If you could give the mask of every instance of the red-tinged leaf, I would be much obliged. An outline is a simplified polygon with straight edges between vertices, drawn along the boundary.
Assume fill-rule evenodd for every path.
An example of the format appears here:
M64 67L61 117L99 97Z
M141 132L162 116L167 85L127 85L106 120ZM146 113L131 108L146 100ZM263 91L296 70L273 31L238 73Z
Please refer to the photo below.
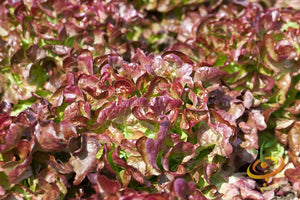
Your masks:
M218 123L219 124L211 124L209 125L215 133L215 134L220 135L215 137L217 137L221 136L222 139L217 139L219 145L215 147L214 151L218 154L224 156L228 158L230 157L233 150L232 144L230 142L230 138L235 135L234 134L233 130L228 126L227 125Z
M262 16L262 20L261 22L264 27L267 31L275 28L278 28L278 26L280 22L278 19L280 14L279 10L277 9L270 9L272 10L267 10L263 17Z
M75 86L69 85L65 87L64 91L63 95L64 93L65 101L66 103L70 103L82 100L83 101L84 101L84 97L82 92L78 86Z
M97 68L97 72L103 73L102 72L102 68L110 62L108 61L112 59L109 57L118 57L118 55L116 54L108 54L106 55L100 56L95 58L93 62L94 62L95 67Z
M105 99L109 98L114 94L116 89L113 87L105 85L100 84L101 81L95 76L94 75L90 75L82 74L78 79L78 85L81 89L85 91L94 98L97 99Z
M251 114L249 118L252 118L254 120L256 128L260 131L261 131L267 128L267 127L264 116L262 115L261 111L257 110L253 110L252 109Z
M76 128L71 122L67 120L64 120L59 123L59 134L61 135L67 140L72 137L73 137L77 136L77 132Z
M294 46L287 40L281 40L277 42L275 46L275 52L277 53L279 61L280 60L290 59L294 59L297 55L297 52Z
M289 130L288 135L289 154L291 160L296 167L300 167L300 148L299 144L300 138L300 122L298 121L294 123L293 127Z
M167 51L162 54L162 58L166 60L167 61L171 62L175 62L179 64L181 67L182 63L182 62L187 63L191 65L195 64L194 63L188 56L183 53L179 51L171 50L173 51Z
M125 61L122 65L122 66L124 69L127 74L128 72L128 76L132 77L132 79L136 82L140 76L141 77L144 73L145 74L146 71L141 68L137 63L125 63Z
M262 74L260 74L258 75L260 84L260 88L267 93L270 93L273 88L275 84L275 80L269 76Z
M146 97L150 96L153 92L155 90L159 91L160 90L159 86L161 85L159 85L160 83L164 85L164 83L167 87L171 87L170 86L168 82L165 78L157 76L155 76L154 79L152 79L149 86L147 92L142 96Z
M214 172L215 174L215 172L218 168L217 164L213 163L214 164L209 164L209 163L205 165L204 168L204 176L206 181L210 184L211 184L210 179L211 176Z
M4 190L3 187L0 186L0 194L3 198L6 192L5 188Z
M265 34L264 39L265 44L267 51L268 55L272 60L277 61L278 61L278 56L276 52L275 53L274 39L271 34Z
M172 92L174 92L175 94L172 93L174 97L175 96L176 98L180 98L183 92L183 87L181 83L180 83L178 79L175 79L172 85Z
M52 47L52 51L58 55L64 55L68 54L71 50L71 48L67 46L61 45L53 45Z
M84 28L76 25L74 23L70 22L66 22L65 24L64 22L64 26L66 30L67 36L70 37L75 36L83 32L84 30Z
M286 110L291 113L291 114L296 115L300 114L300 100L295 100L294 105L290 107L284 109Z
M132 102L135 99L131 99L124 101L118 105L116 105L116 102L112 102L109 107L107 107L100 111L97 119L97 123L102 124L119 116L126 114L126 112L128 112Z
M296 168L294 168L286 169L284 173L285 175L293 184L297 182L300 182L300 168L298 167Z
M23 134L23 128L20 124L12 123L11 122L9 119L4 120L2 119L5 117L1 117L0 120L3 120L3 121L0 125L0 127L5 128L9 125L9 127L6 131L5 129L0 130L1 137L0 135L1 140L0 147L0 151L1 153L7 151L12 150L10 149L14 148L21 138Z
M117 80L114 84L115 89L115 93L118 95L120 95L124 97L127 97L128 99L128 96L132 95L132 94L135 90L135 88L132 82L127 79L119 79L121 80Z
M244 113L245 111L245 107L241 101L240 103L237 99L234 103L232 102L229 111L228 109L228 114L232 115L235 120L239 119Z
M203 66L199 68L198 68L195 73L194 78L194 82L203 81L201 82L213 81L217 81L221 75L222 76L225 73L213 67L207 66Z
M252 199L263 200L264 198L261 193L256 190L255 188L257 184L256 183L254 180L243 177L240 175L235 176L231 176L229 182L227 183L222 184L220 192L224 194L223 197L225 199L230 198L228 199L235 198L240 198L245 199L249 198Z
M127 165L127 164L124 160L119 157L118 152L120 148L115 148L115 149L112 154L112 159L115 165L123 167L126 167Z
M170 122L168 118L164 118L164 120L160 123L158 135L156 141L150 138L149 137L145 143L146 152L150 163L153 166L157 169L159 170L159 169L156 162L158 155L163 149L165 145L165 141L168 131Z
M78 63L79 67L82 71L87 73L88 74L93 75L93 56L92 52L91 52L88 50L82 50L79 54L77 58Z
M45 179L41 178L39 178L39 184L41 188L44 192L43 196L42 194L43 199L55 199L59 198L61 192L59 186L54 183L48 183Z
M244 95L243 98L243 103L245 107L245 108L250 109L251 105L252 107L253 101L253 94L248 90L247 90Z
M69 162L73 168L76 174L76 175L73 182L74 185L79 185L85 177L87 173L92 171L92 170L96 168L96 166L97 160L96 155L100 147L100 144L96 138L90 134L83 134L81 137L81 145L77 150L76 146L78 145L73 143L78 141L71 139L68 145L69 148L71 152L71 157L69 160Z
M77 63L75 58L71 57L66 57L63 61L63 69L67 72L69 72L74 71L72 70L78 66L78 63Z
M191 196L196 190L196 183L192 182L187 182L182 178L177 178L174 182L173 184L174 190L178 197L182 199L188 199L190 194Z
M26 159L27 159L28 155L30 155L31 152L34 145L34 142L33 141L21 140L20 140L16 146L16 148L14 150L15 153L20 159L22 161Z
M122 187L125 188L127 188L130 182L132 177L131 178L131 173L129 168L121 172L120 173L120 178L122 183Z
M78 105L79 104L75 102L71 104L66 107L63 112L63 120L70 120L79 115L80 113Z
M19 60L21 58L16 58L19 56L14 56L13 54L17 52L19 52L21 56L20 56L23 60L24 58L24 49L22 48L20 48L21 40L21 36L18 32L17 30L13 30L9 32L8 38L8 42L7 44L10 48L9 52L8 50L9 56L13 56L11 57L11 61L13 57L14 57ZM13 63L12 60L11 63Z
M46 51L38 46L39 45L33 45L29 47L26 52L26 55L31 61L36 62L46 57Z
M164 193L160 194L152 194L144 195L145 200L165 200L169 199L169 195L167 193Z
M23 21L26 16L27 16L26 9L25 5L22 3L18 4L16 5L18 5L15 9L14 11L14 15L18 21L19 23L19 24L23 25Z
M52 167L55 171L61 174L69 174L73 172L74 170L72 166L69 162L64 163L60 163L54 160L49 160L51 161L47 161L47 164Z
M148 140L148 138L144 136L140 138L139 138L136 143L136 147L138 151L142 156L146 165L146 170L147 174L152 175L158 175L159 173L159 172L151 163L148 156L146 147L146 143ZM141 172L143 172L142 170Z
M136 168L132 167L127 168L130 170L132 177L133 178L138 182L144 186L145 187L150 187L152 185L150 181L147 179L146 178L141 172L141 171Z
M104 193L109 194L114 194L118 193L121 187L121 186L118 181L115 180L111 180L107 178L108 177L102 175L98 175L97 178L97 180L102 189Z
M10 172L8 176L9 177L9 181L11 184L15 184L23 180L28 178L33 175L33 173L32 169L30 165L32 161L32 156L30 155L21 163L16 165ZM2 168L5 168L7 166L2 166Z
M12 123L13 122L11 117L8 115L6 115L0 114L0 127L3 132L5 128L6 130Z
M82 115L87 118L90 119L91 115L91 107L89 103L87 102L83 103L82 101L80 102L79 103L79 109Z
M56 107L60 106L63 102L64 96L63 97L63 92L64 88L62 87L61 87L57 89L52 95L49 100L50 103L55 107Z
M66 140L63 136L59 136L58 133L58 125L51 121L41 121L35 126L34 135L37 141L37 147L40 151L51 152L55 152L62 151L66 146Z
M157 118L162 115L165 115L170 112L170 111L175 109L181 107L182 103L180 100L176 99L172 99L167 96L159 96L161 97L151 98L149 105L149 106L153 112L154 116Z

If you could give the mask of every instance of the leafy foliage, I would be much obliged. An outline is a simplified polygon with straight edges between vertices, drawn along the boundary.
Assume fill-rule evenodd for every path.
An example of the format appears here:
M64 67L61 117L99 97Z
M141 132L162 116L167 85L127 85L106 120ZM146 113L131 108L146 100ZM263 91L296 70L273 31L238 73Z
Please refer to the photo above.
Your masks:
M207 1L203 0L183 1L148 0L144 1L62 1L58 0L8 1L0 1L0 199L183 199L230 199L235 198L250 199L270 199L276 196L282 196L292 191L297 196L300 192L298 179L300 166L299 131L300 78L299 71L300 43L299 20L300 12L292 8L265 8L263 4L240 1ZM284 171L266 182L256 181L246 175L247 166L259 157L275 155L283 156L287 166Z

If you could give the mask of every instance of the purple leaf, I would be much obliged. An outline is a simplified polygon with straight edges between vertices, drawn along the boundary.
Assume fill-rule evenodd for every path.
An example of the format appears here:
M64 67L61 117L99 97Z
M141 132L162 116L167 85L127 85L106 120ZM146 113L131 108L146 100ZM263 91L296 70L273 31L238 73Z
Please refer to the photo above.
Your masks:
M59 129L58 125L51 121L41 121L35 126L34 135L35 136L37 143L37 148L42 151L49 152L56 152L61 151L65 148L67 144L66 145L67 142L63 135L57 135L59 134L58 129Z
M114 194L118 193L121 187L120 183L119 182L115 180L111 180L107 178L108 177L102 175L98 175L97 178L97 180L99 184L104 192L104 193L109 194Z
M223 198L225 199L229 198L229 199L233 198L252 199L263 200L264 198L260 192L259 192L255 189L256 185L256 183L254 180L245 178L238 174L230 177L228 183L226 183L222 184L220 192L224 194Z
M26 55L31 61L36 62L46 57L46 51L38 46L39 45L33 45L29 47L26 52Z
M95 76L94 75L90 75L82 74L78 79L78 87L85 91L94 98L97 99L106 99L111 97L115 92L115 88L110 86L100 84L100 80Z
M253 101L253 94L248 90L247 90L244 95L243 98L243 103L245 107L245 108L250 109L251 105L252 107Z
M300 100L295 100L294 105L290 107L284 109L286 110L291 113L291 114L296 115L300 114Z
M57 174L51 170L47 169L43 169L45 170L41 170L38 176L38 181L39 185L44 192L43 193L41 196L44 198L49 199L58 199L62 191L60 190L59 186L56 182L56 178ZM62 184L64 183L59 183Z
M279 18L280 13L278 9L273 9L271 10L267 10L263 17L262 18L261 23L267 31L272 29L277 28L279 28L275 26L278 26L280 22L279 22L278 18Z
M102 124L107 121L111 120L117 117L125 114L129 109L131 105L132 101L134 101L134 99L131 99L124 101L118 105L116 105L116 102L112 102L108 107L100 111L97 119L97 123Z
M115 90L116 95L120 95L124 97L127 97L128 99L128 96L132 95L132 94L135 90L135 88L132 82L127 79L119 79L121 80L117 80L114 84Z
M92 52L91 52L88 50L82 50L79 54L77 58L79 67L83 72L87 72L87 74L93 75L93 56Z
M233 150L233 148L230 142L231 135L232 136L234 136L234 132L233 131L230 127L225 124L217 123L219 124L211 124L209 125L216 134L222 137L221 141L218 141L219 145L218 143L219 146L214 149L217 153L218 154L224 156L228 158L230 157Z
M73 147L75 140L71 139L68 145L71 152L71 157L69 160L69 162L73 168L76 174L73 184L76 185L80 184L85 177L87 173L92 171L92 170L96 168L97 159L96 156L97 153L100 148L100 144L97 139L93 135L89 134L83 134L81 138L81 146L77 149Z
M71 50L71 48L67 46L61 45L53 45L52 47L52 51L58 55L64 55L68 54Z
M9 176L9 181L11 184L15 184L19 182L32 176L33 174L32 169L30 165L32 161L32 157L31 155L27 157L22 163L18 165L9 173L8 178Z
M279 61L280 60L290 59L294 59L297 55L297 52L293 45L287 40L281 40L277 42L275 46L275 52L277 53Z
M257 110L252 110L251 113L250 118L251 118L254 120L255 124L255 125L259 131L261 131L267 128L267 127L264 116L262 115L261 111Z
M190 65L194 65L194 63L188 56L183 53L179 51L171 50L173 51L167 51L162 54L162 58L168 61L174 62L174 61L179 63L182 62L190 64Z
M205 179L207 182L207 183L211 184L210 179L211 176L215 171L218 167L217 164L213 163L214 164L209 164L209 163L205 165L204 168L204 175Z
M194 77L194 82L202 81L203 82L211 81L215 81L219 79L219 77L226 73L215 68L210 66L204 66L206 65L199 67L196 71Z
M1 118L0 119L0 128L5 128L8 126L10 127L6 130L4 129L0 130L1 140L0 147L0 151L1 153L7 151L12 150L10 149L14 148L21 138L23 134L23 128L20 124L12 123L11 122L9 119L4 120L3 117ZM9 124L10 123L12 124ZM2 143L3 142L5 143Z
M278 56L276 52L275 53L274 38L270 35L272 34L265 34L264 37L265 47L266 47L269 58L270 58L275 61L278 61Z
M293 184L297 182L300 182L300 168L299 167L292 169L293 168L287 169L286 169L284 173L285 175Z
M189 199L189 195L192 195L196 190L196 183L191 181L187 183L183 178L178 178L174 181L173 186L174 184L174 190L178 197L182 199Z
M80 100L84 101L84 97L82 92L78 86L75 86L69 85L65 87L64 91L63 95L64 93L65 101L66 103L70 103L75 102Z
M150 164L159 170L159 169L156 163L157 157L160 151L162 151L165 145L165 141L168 131L169 127L169 123L170 123L169 119L165 117L163 121L160 123L158 135L156 141L150 138L148 138L145 144L146 151Z

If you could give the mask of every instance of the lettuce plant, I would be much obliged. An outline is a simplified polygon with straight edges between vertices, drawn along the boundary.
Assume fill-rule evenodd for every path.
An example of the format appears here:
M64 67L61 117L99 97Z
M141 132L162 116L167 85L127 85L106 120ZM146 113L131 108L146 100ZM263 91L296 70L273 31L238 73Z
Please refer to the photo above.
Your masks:
M209 1L201 0L185 1L147 0L139 2L129 1L19 0L13 1L0 1L0 192L0 199L197 199L271 199L291 193L295 197L299 196L300 189L298 180L300 165L299 150L299 94L300 88L299 75L300 39L299 26L300 12L292 8L277 8L250 1ZM272 168L275 155L280 157L282 167L265 180L255 180L257 176L247 175L247 168L260 160L264 169L266 162ZM260 171L264 178L265 171Z

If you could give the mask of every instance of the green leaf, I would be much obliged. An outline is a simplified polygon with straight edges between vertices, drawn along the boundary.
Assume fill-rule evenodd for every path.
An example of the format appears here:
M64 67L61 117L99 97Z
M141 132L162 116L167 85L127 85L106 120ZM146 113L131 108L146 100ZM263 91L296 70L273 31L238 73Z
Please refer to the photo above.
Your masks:
M49 77L46 71L43 67L36 64L37 65L33 65L30 69L30 76L28 78L28 82L31 84L37 85L37 87L42 88L44 84L48 79Z
M283 156L284 152L284 148L279 142L275 136L273 132L265 131L263 132L258 133L259 141L259 146L262 147L263 144L264 146L262 150L262 148L260 149L261 153L263 151L263 156L266 157L270 157Z
M213 65L216 67L219 67L224 65L228 58L227 57L225 54L221 54L223 55L220 55Z
M257 155L259 153L257 149L252 148L251 151L255 154Z
M176 171L178 167L181 163L185 155L182 151L181 153L172 153L169 157L169 166L171 171Z
M64 112L66 108L69 104L68 104L64 102L63 102L61 106L57 107L56 112L56 116L57 116L54 120L54 122L58 123L62 121Z
M96 156L97 159L100 159L102 157L103 153L103 148L100 148L97 153Z
M217 186L215 187L220 188L222 184L226 182L225 180L221 175L221 173L216 173L218 174L213 174L210 178L210 180L211 184Z
M264 144L264 148L268 148L272 146L274 144L272 143L274 142L270 141Z
M171 132L178 134L179 136L180 134L180 140L183 141L187 141L188 136L182 128L181 130L180 123L181 122L178 122L172 127Z
M283 31L283 32L287 30L288 30L288 28L300 29L299 28L299 24L297 22L289 21L288 22L282 25L281 31Z
M3 172L0 172L0 185L4 190L8 190L10 188L10 184L8 180L8 176Z
M163 151L160 151L157 157L156 161L157 167L158 165L159 169L163 171L164 170L162 164L161 159L162 161L162 157L164 153Z
M52 94L51 92L47 90L42 90L40 89L35 92L35 93L41 97L45 98L49 95L53 95Z
M15 84L19 86L23 84L23 82L19 74L15 73L7 73L5 74L7 77L10 85L11 84Z
M114 153L114 149L113 147L111 151L107 153L107 160L110 166L117 175L120 181L120 178L121 180L120 173L121 169L114 164L112 157L113 151Z
M68 38L67 38L64 43L65 46L73 47L74 41L75 36L73 36Z
M19 99L18 104L15 104L10 114L12 116L17 116L18 114L32 105L33 105L36 99L33 96L32 98L25 100L20 100Z

